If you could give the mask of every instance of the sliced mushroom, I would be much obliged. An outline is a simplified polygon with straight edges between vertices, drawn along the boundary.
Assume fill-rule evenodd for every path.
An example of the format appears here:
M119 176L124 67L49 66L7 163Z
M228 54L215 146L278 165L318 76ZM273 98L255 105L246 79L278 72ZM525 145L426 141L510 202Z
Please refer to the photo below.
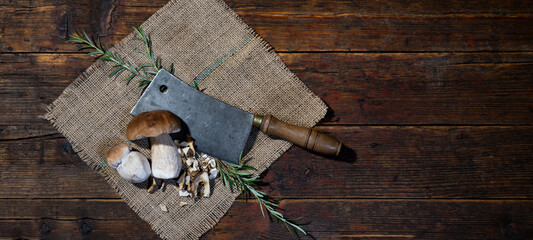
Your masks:
M186 197L192 195L187 191L183 190L179 190L179 196L181 196Z
M198 166L199 164L198 160L194 159L192 162L192 166L190 168L191 171L198 171L200 170Z
M192 195L195 196L198 190L200 184L201 182L203 186L202 193L202 197L209 197L210 195L210 187L208 175L206 172L202 172L194 181L192 185Z
M161 211L166 212L168 212L168 208L165 206L167 205L161 204L159 206L161 210Z
M157 186L157 182L156 182L155 178L152 178L152 182L148 189L147 190L148 193L153 193Z
M214 169L211 169L209 173L209 179L212 180L210 179L215 179L218 175L218 171L215 167Z
M208 163L209 164L211 169L215 169L216 167L216 163L215 159L211 158L209 158Z
M192 157L194 156L194 152L191 148L187 146L188 147L184 147L182 150L185 156L185 157L189 158L187 157Z
M186 134L185 142L186 142L188 146L192 151L192 156L195 156L196 154L196 150L194 146L194 140L190 135Z
M192 167L194 160L193 158L187 158L187 160L185 162L187 166L188 167Z
M141 139L139 138L150 137L152 157L152 175L157 178L164 179L170 179L177 178L179 175L183 164L180 158L178 159L179 153L177 148L172 139L168 134L180 131L181 129L181 120L172 113L164 110L155 111L142 113L133 118L128 125L126 137L130 140Z
M205 197L210 197L210 185L209 180L218 177L218 171L216 168L216 160L204 153L197 153L194 144L193 140L190 136L186 136L186 140L182 142L174 141L175 145L178 147L178 151L181 156L186 168L183 175L178 179L176 188L179 190L179 196L187 196L196 197L200 186L203 186L201 195Z
M125 143L121 143L116 145L107 152L106 159L109 165L113 168L117 169L118 173L122 177L126 180L133 183L139 183L145 181L149 178L150 174L150 165L146 157L145 157L140 153L135 151L131 151L131 148Z

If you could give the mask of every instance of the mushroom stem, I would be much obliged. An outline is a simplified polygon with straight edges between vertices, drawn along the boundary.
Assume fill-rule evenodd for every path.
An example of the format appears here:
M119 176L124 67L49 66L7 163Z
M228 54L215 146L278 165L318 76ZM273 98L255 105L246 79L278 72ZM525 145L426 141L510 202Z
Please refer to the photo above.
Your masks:
M166 184L165 180L162 180L161 187L159 188L164 190L163 191L165 190L165 182Z
M151 144L152 160L152 175L157 178L164 179L173 179L178 177L180 172L183 165L181 159L178 159L179 154L178 150L171 137L167 134L163 134L156 137L150 137Z
M150 187L148 188L147 192L149 193L153 193L155 188L156 188L157 185L156 180L156 179L152 177L152 183Z

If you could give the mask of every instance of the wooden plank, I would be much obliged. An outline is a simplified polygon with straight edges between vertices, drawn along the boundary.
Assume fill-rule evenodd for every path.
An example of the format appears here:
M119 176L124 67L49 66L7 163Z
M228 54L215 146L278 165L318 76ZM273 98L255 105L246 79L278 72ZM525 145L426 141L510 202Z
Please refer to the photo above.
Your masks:
M416 124L455 124L460 125L483 124L530 124L533 119L533 53L355 53L282 53L281 57L288 66L308 87L325 101L331 110L321 124L399 124L403 125ZM86 68L92 63L92 58L76 54L0 54L0 79L2 102L0 112L4 113L0 119L0 139L12 139L41 136L57 133L51 125L39 116L43 115L47 106Z
M324 158L295 147L291 149L272 165L263 178L268 185L262 188L274 197L307 198L509 198L533 198L533 164L530 160L533 147L533 126L513 127L396 127L392 126L374 127L335 127L319 127L319 129L337 137L347 146L355 150L358 155L354 164ZM0 198L114 198L118 197L98 174L86 166L71 149L65 139L31 139L33 140L0 141L0 169L3 169L0 184Z
M367 238L380 239L384 238L397 239L498 239L506 238L527 239L533 238L533 218L530 213L533 209L530 201L459 201L393 200L286 200L280 205L287 210L287 216L303 216L302 223L309 223L303 227L315 238L340 239ZM293 239L282 224L263 219L260 212L254 204L249 203L244 207L242 202L237 202L215 227L203 237L207 239Z
M307 0L293 1L273 0L269 1L255 0L225 0L226 4L235 11L240 12L271 13L293 15L309 14L318 15L325 15L355 13L360 14L364 13L371 14L456 14L484 14L511 15L519 13L529 13L533 12L533 6L526 1L473 0L468 2L462 1L441 1L437 0L415 1L390 0L385 2L378 0L363 0L354 2L350 0L337 0L334 2L326 0ZM64 0L55 0L51 3L45 0L19 0L0 4L3 7L21 7L30 8L48 6L52 5L56 6L63 5L76 6L89 4L89 2L81 0L74 1ZM110 2L120 6L150 8L160 8L166 4L169 0L142 0L118 1L103 0L104 4Z
M311 54L281 54L282 58L301 79L331 107L332 111L322 123L335 124L529 124L532 118L531 67L532 53L499 53L419 54ZM90 58L69 54L64 55L42 54L2 54L0 58L0 69L3 74L0 78L2 99L4 104L0 105L0 112L4 113L0 123L0 139L13 139L46 135L56 133L55 129L39 116L45 113L46 105L52 102L70 82L74 80L83 70L91 64Z
M53 219L66 221L71 220L85 219L104 220L122 220L126 219L133 220L139 217L122 199L0 199L0 219L15 220Z
M355 150L357 155L355 163L341 162L323 158L295 147L286 153L271 166L263 178L269 185L263 188L273 196L327 198L334 197L349 198L533 198L533 163L529 160L532 154L533 144L533 127L385 127L323 127L317 128L334 136L347 146Z
M465 16L371 16L350 15L346 16L300 16L296 17L286 16L275 16L247 14L240 16L262 37L274 47L276 51L367 51L388 52L419 51L423 52L432 51L530 51L533 46L533 31L530 27L530 23L533 19L530 15L520 15L515 17Z
M0 169L3 169L0 173L0 198L92 198L119 198L118 194L105 182L104 178L85 164L73 150L71 146L66 139L61 138L45 139L30 139L15 141L6 141L0 142Z
M354 1L350 0L338 0L334 1L322 0L287 1L281 0L261 1L263 0L227 0L226 3L233 9L239 13L249 13L299 15L332 15L351 14L366 15L370 14L375 15L409 15L432 14L481 14L512 15L518 13L529 13L533 12L533 6L526 2L489 0L489 1L476 0L472 1L440 1L436 0L418 1L411 1L393 0L389 1L371 0Z
M369 10L363 5L351 6L345 3L333 8L334 3L310 4L295 15L283 13L299 9L299 4L294 3L285 11L272 12L256 10L261 4L250 4L238 9L238 14L268 42L278 51L529 51L533 49L533 29L529 26L533 18L520 8L521 4L504 3L491 5L481 14L463 14L454 12L414 15L410 12L404 13L402 9L409 9L411 5L423 10L425 4L403 4L398 2L386 8L376 2ZM153 7L117 4L112 1L103 1L99 5L90 2L46 4L27 6L10 5L4 6L2 16L4 25L1 29L0 52L54 52L75 51L75 47L65 41L75 29L85 29L91 34L102 36L111 44L115 44L132 31L131 26L137 26L158 10L163 1ZM517 13L508 15L506 9L514 9ZM437 4L429 10L437 8L443 4ZM323 9L326 14L317 14ZM458 3L448 5L454 8ZM266 9L269 5L261 8Z
M322 98L331 109L323 123L354 124L397 124L401 125L418 124L455 124L460 125L483 124L530 124L533 120L533 57L531 53L399 53L373 54L364 53L312 54L302 53L300 54L281 54L283 59L291 70L314 92Z
M139 218L132 220L95 220L91 219L69 220L43 219L34 220L0 220L0 238L5 239L160 239L156 233L152 230L148 224Z
M512 239L530 239L533 235L533 218L530 213L533 206L531 200L410 200L348 199L290 199L281 201L281 207L285 209L284 215L294 217L303 216L300 222L313 238L394 238L449 239L453 238L470 239L476 238L489 239L507 238ZM34 200L0 200L0 238L66 238L70 239L79 238L156 238L155 233L123 203L118 201L82 200L73 199L65 200L55 200L38 199ZM292 239L291 235L286 231L283 225L262 217L257 205L254 201L237 200L229 211L213 229L204 235L202 239Z
M3 115L0 119L0 139L14 139L32 137L54 134L57 132L50 123L40 116L46 114L46 107L56 99L68 85L92 63L91 59L80 55L40 54L0 54L0 94L2 101L0 105L0 111Z

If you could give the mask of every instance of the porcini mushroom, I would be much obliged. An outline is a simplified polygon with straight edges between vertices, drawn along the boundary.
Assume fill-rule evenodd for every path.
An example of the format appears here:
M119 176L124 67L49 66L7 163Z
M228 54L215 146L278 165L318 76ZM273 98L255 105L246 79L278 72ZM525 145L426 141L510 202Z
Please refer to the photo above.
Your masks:
M181 121L177 116L170 112L163 110L157 110L155 111L142 113L136 116L129 122L126 133L128 140L140 139L146 137L150 137L152 166L152 176L161 179L173 179L178 177L183 165L182 161L179 157L178 149L169 135L170 133L179 132L181 129Z
M150 175L150 165L147 159L140 153L135 151L131 151L131 147L130 147L125 143L120 143L111 148L107 153L106 158L109 165L113 168L117 169L118 173L122 177L126 180L133 183L139 183L144 181L148 179Z

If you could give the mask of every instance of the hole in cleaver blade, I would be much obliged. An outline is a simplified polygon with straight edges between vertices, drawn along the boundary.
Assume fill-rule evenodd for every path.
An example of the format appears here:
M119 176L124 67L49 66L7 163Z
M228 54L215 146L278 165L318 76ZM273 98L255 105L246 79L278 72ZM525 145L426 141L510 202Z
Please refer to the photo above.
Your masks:
M240 156L244 149L252 127L253 114L247 112L222 102L203 93L193 88L165 70L160 70L140 98L129 114L135 116L143 112L147 112L157 110L166 110L171 112L180 117L188 130L190 135L195 139L195 143L199 151L218 158L225 161L238 164Z

